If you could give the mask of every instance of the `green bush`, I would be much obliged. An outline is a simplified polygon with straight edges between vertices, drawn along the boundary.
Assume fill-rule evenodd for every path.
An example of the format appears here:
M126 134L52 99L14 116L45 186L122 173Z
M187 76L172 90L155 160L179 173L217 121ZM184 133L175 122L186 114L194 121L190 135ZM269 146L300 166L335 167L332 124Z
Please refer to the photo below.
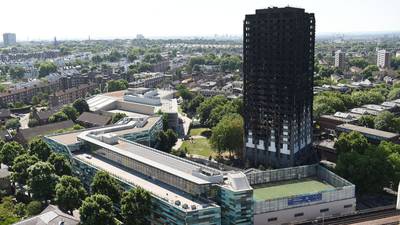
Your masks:
M27 213L28 216L32 216L37 215L42 211L42 206L41 202L37 201L32 201L27 205L26 209Z

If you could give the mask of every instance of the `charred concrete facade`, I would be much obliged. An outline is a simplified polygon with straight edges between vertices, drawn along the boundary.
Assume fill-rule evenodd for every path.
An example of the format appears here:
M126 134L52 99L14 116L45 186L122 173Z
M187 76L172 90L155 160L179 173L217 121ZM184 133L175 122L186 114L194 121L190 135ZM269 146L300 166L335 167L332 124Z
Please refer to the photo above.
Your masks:
M272 8L256 10L256 14L246 15L244 23L243 51L244 63L243 67L244 75L245 137L246 159L252 166L264 165L278 168L298 165L306 163L312 159L312 113L313 91L314 57L315 29L315 19L313 13L306 13L304 9L287 7L279 8Z

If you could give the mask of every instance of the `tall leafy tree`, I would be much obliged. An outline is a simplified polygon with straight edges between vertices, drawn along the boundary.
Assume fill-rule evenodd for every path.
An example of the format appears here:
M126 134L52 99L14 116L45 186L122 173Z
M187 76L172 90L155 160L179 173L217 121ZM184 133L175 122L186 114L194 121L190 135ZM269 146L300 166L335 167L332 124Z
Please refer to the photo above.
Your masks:
M177 136L175 132L171 129L166 130L168 131L162 131L158 133L157 137L157 141L159 146L159 150L170 153L172 147L174 146L177 140Z
M386 163L386 156L383 151L379 151L373 148L369 147L361 153L355 151L351 152L346 152L339 154L335 169L338 174L356 185L356 191L361 194L372 193L377 193L382 191L384 187L389 187L390 178L393 173L392 169L388 163Z
M66 114L69 119L75 121L77 117L78 113L76 109L74 107L70 106L65 106L62 108L62 112Z
M116 225L114 217L115 216L113 208L113 203L109 197L105 195L95 194L89 197L88 197L83 201L82 205L79 209L81 223L79 224L83 225Z
M53 152L50 156L49 155L48 161L53 167L54 165L55 172L58 176L69 175L73 174L72 173L72 168L70 163L66 156L65 156L62 154Z
M229 114L231 115L224 116L220 122L212 129L212 135L210 139L211 144L218 152L220 154L225 151L229 151L230 153L235 152L239 154L237 155L241 158L244 141L243 140L244 131L243 126L244 128L243 119L239 114Z
M25 151L23 147L18 143L14 141L4 144L0 151L0 162L4 164L9 166L13 166L13 162L15 158L21 154L25 153Z
M359 125L364 126L370 128L374 128L375 124L374 123L374 116L368 115L364 115L360 117L358 121Z
M29 167L39 161L39 160L34 154L33 156L28 154L24 154L17 156L14 160L12 170L12 177L13 181L17 182L20 186L22 186L26 184L29 176L28 169Z
M114 204L118 204L120 201L121 195L121 191L122 189L115 179L111 177L108 173L103 171L98 171L100 172L97 172L92 181L91 186L92 193L97 194L102 194L107 196L111 199Z
M87 102L84 99L80 98L76 100L75 100L72 105L77 111L80 115L81 114L84 112L89 112L90 110L89 111L89 106Z
M29 145L29 154L34 155L36 155L39 159L46 162L51 153L51 150L45 142L40 138L36 138L32 140Z
M58 112L57 112L50 116L48 120L50 120L48 121L52 123L56 122L59 122L68 120L69 118L64 112L60 111Z
M125 80L119 79L121 80L112 80L107 82L108 93L109 92L111 92L115 91L124 90L128 88L128 82Z
M210 126L209 122L210 123L209 119L210 117L211 111L218 106L221 105L225 104L228 101L226 97L224 96L219 95L208 99L201 103L197 109L197 112L199 116L200 122L203 125L208 127Z
M129 225L144 225L149 224L148 219L149 214L150 216L151 210L151 196L149 192L141 188L136 188L124 193L121 200L121 215L123 219L124 224Z
M28 181L28 185L32 194L34 199L41 200L48 200L53 198L54 194L54 189L58 178L55 172L54 168L51 164L47 162L43 162L39 161L33 165L28 168L29 177Z
M394 114L390 112L382 112L376 116L374 120L375 128L376 129L392 132L397 132L400 130L400 126L399 121L400 120L396 119Z
M58 183L55 188L56 198L56 200L61 210L65 211L66 212L72 213L73 210L79 208L81 205L81 203L86 195L86 192L82 184L78 178L64 175L60 179Z
M352 131L354 132L346 133L342 133L339 137L334 146L335 147L338 154L339 155L343 153L352 152L356 152L362 154L369 146L368 140L361 134L358 132Z

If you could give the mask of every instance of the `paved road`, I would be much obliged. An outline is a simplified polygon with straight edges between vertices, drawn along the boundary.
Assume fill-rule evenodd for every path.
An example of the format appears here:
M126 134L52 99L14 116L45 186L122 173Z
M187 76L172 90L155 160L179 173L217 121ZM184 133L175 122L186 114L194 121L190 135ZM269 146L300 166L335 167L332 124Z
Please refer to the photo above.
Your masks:
M178 117L182 122L183 123L178 125L180 125L180 129L179 136L178 140L173 147L173 149L179 149L181 146L183 142L182 138L186 136L189 132L190 125L192 121L192 120L185 115L178 113Z

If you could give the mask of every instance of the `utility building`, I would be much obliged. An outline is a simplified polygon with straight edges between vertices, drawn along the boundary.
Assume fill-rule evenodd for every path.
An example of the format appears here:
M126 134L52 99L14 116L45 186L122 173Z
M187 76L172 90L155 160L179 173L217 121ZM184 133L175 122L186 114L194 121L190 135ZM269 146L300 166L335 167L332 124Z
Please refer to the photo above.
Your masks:
M286 167L306 163L311 159L312 127L313 80L314 66L315 23L314 14L306 13L304 9L288 7L278 8L272 8L256 10L256 14L246 15L244 23L243 51L244 63L243 67L244 73L244 88L246 160L253 166L262 165L276 167Z

